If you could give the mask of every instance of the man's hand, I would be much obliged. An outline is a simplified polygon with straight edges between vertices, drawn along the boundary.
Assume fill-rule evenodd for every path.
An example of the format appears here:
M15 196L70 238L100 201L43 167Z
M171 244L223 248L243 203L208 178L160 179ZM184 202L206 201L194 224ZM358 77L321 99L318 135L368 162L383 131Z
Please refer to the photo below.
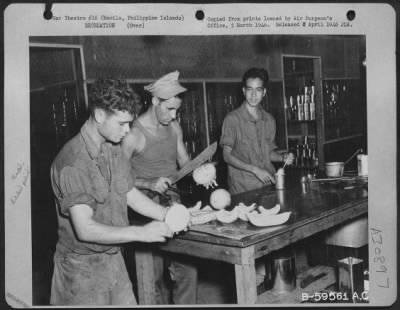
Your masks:
M140 241L145 242L165 242L168 238L172 238L173 234L173 233L169 227L165 222L157 221L152 221L142 227L143 231L143 233L142 237Z
M150 189L159 193L162 194L168 189L171 184L171 180L169 178L161 177L159 178L153 182L152 183Z
M265 184L269 182L270 180L274 185L275 183L275 179L273 175L272 175L267 171L263 169L261 169L257 167L256 166L253 170L253 174L261 181Z

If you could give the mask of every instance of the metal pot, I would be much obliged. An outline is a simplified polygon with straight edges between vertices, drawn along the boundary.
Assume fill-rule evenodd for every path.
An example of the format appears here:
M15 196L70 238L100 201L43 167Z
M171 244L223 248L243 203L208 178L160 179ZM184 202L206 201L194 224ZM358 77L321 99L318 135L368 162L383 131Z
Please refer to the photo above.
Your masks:
M344 166L360 152L363 150L361 149L359 149L349 157L350 158L345 161L347 162L329 162L325 163L325 173L327 176L328 177L342 177L343 175L344 170Z
M343 176L344 167L345 163L343 162L329 162L325 163L325 172L328 178L329 177L339 177Z

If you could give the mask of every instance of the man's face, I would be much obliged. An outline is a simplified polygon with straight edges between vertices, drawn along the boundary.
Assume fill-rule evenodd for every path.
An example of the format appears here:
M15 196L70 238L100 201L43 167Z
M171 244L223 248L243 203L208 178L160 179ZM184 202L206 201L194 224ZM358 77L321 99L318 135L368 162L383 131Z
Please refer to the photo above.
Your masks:
M180 98L176 97L172 97L172 98L163 101L159 100L157 104L155 106L155 113L158 120L160 124L167 126L168 125L174 120L176 119L177 113L179 109L181 106L182 101Z
M126 111L115 111L111 114L106 113L105 111L101 110L102 114L101 121L99 125L99 131L102 136L108 141L115 143L119 143L125 135L129 132L130 128L130 124L133 120L132 114Z
M250 106L257 106L262 100L266 93L266 89L265 89L263 81L259 78L248 78L246 82L246 87L243 87L243 93L245 97L245 99Z

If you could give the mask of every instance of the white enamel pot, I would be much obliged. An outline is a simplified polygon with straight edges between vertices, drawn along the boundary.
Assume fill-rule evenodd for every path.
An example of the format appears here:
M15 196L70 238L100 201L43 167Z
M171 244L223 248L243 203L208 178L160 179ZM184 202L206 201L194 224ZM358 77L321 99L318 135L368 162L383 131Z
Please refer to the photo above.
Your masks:
M342 177L343 175L344 167L345 163L343 162L329 162L325 163L325 172L328 178L329 177Z

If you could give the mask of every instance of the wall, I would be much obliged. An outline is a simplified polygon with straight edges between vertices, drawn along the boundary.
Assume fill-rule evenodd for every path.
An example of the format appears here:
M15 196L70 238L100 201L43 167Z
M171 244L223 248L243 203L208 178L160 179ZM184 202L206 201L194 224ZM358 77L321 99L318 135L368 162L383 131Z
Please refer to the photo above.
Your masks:
M87 78L92 79L101 76L112 76L120 78L143 79L154 79L165 73L178 69L182 77L190 79L197 78L205 79L218 78L240 78L246 69L253 66L266 67L269 71L272 80L282 80L281 54L322 56L322 78L354 77L359 78L359 63L363 55L365 47L365 37L359 36L329 36L253 35L251 36L111 36L35 38L31 38L31 42L54 42L61 43L82 44L84 48Z

